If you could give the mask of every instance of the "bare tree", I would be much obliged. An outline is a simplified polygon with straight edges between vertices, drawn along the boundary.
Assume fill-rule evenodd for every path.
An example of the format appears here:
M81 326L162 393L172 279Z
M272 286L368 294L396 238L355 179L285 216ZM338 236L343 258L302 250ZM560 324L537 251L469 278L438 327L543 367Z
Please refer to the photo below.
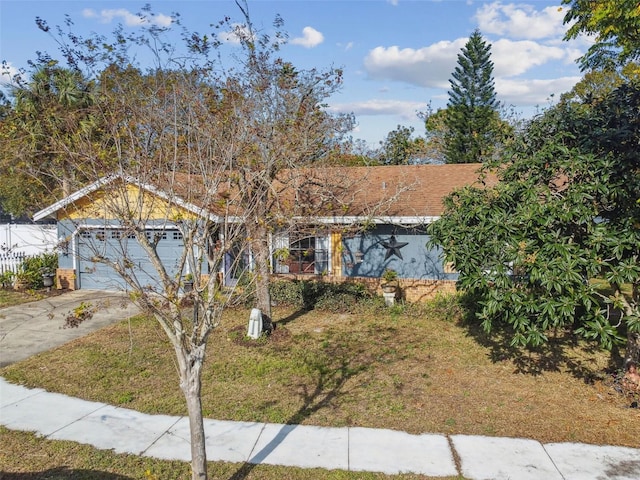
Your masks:
M98 162L101 155L108 153L110 162L117 161L115 172L107 177L97 177L84 193L92 200L87 203L67 201L63 203L68 240L82 239L83 250L79 252L85 265L106 266L116 272L120 280L117 284L127 289L135 302L158 321L173 346L182 391L185 396L191 430L191 446L193 478L206 478L206 453L201 401L201 372L205 359L207 342L211 333L220 323L224 309L238 297L235 289L222 285L218 273L223 265L231 269L238 267L241 257L234 252L246 250L245 215L251 215L251 208L243 212L231 207L237 199L228 191L228 166L219 160L215 118L210 113L206 92L198 77L187 72L173 71L138 77L134 83L128 74L122 84L112 77L118 88L103 92L99 113L108 127L109 148L93 144L77 145ZM165 248L167 234L181 237L182 248L171 263L167 263Z
M80 236L85 250L75 253L94 268L108 267L117 273L120 286L129 290L132 299L159 322L174 348L181 388L186 400L191 430L192 478L207 479L205 440L200 393L202 369L210 333L219 325L224 309L238 298L239 290L224 284L218 273L234 272L240 276L252 267L253 273L247 277L255 283L259 306L269 323L271 316L269 285L271 270L270 235L278 228L291 227L298 204L283 202L282 190L305 186L285 179L284 172L303 165L317 166L352 123L351 116L335 117L327 113L322 102L340 86L341 73L338 69L300 71L277 55L285 35L259 36L250 21L247 3L238 3L245 21L240 27L226 20L217 25L239 38L241 47L230 67L222 65L221 42L185 32L187 50L178 56L174 45L165 39L165 29L148 26L143 33L127 36L118 28L111 39L90 37L86 39L58 29L60 49L70 66L95 76L99 83L91 113L103 130L101 134L77 138L74 155L85 160L79 165L82 177L93 181L80 194L67 197L54 207L65 211L61 228L66 228L69 245L77 244ZM166 232L181 236L182 246L176 261L168 263L162 253ZM135 61L137 47L150 47L154 66L143 71ZM187 278L194 281L190 292L185 287ZM39 21L40 29L51 31L44 21ZM140 16L147 18L154 15L147 9Z
M282 204L280 193L274 187L275 180L285 181L285 188L303 191L308 185L289 181L285 171L302 167L320 167L328 161L331 151L353 127L353 117L349 115L331 115L324 109L326 100L341 87L342 71L334 67L322 72L315 69L299 70L291 63L284 60L278 53L286 35L277 33L272 37L258 33L251 22L247 1L237 2L244 17L244 23L234 26L234 34L241 44L245 54L238 68L230 72L225 85L225 102L234 119L231 126L236 148L227 150L229 164L234 173L233 180L242 197L241 202L244 207L252 207L252 216L248 216L246 226L255 267L257 306L262 312L268 330L271 317L271 302L269 292L271 269L270 237L276 230L291 226L291 220L300 219L294 213L295 205ZM332 192L338 187L346 187L344 179L341 184L325 184L324 192ZM280 33L282 22L278 17L274 25Z

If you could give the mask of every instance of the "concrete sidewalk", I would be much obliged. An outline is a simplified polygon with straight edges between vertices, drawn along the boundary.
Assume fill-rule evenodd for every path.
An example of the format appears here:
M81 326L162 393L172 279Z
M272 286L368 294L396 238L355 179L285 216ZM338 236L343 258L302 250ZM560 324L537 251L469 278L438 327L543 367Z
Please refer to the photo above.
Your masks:
M389 474L414 473L435 477L463 475L466 479L517 480L640 480L640 449L570 443L542 444L535 440L458 435L449 436L434 434L413 435L398 431L353 427L339 428L205 420L208 461L218 461L377 472ZM69 440L91 445L99 449L112 449L117 453L128 453L169 460L190 461L188 418L143 413L11 384L0 378L0 424L10 429L32 431L53 440ZM454 459L454 454L459 460L459 470Z

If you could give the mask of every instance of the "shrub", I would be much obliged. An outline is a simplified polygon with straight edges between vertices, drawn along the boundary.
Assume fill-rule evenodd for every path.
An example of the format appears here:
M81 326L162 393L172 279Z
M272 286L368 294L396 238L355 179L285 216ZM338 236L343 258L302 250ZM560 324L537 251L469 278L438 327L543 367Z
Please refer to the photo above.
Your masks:
M465 298L459 294L443 293L439 293L427 303L427 308L430 308L433 314L438 314L443 320L451 322L459 320L464 317L465 311Z
M303 282L280 280L270 282L270 294L273 302L279 305L302 308L304 304L303 300L302 287Z
M16 275L16 280L26 288L31 289L38 289L43 288L43 281L42 277L43 273L47 273L54 274L58 265L58 256L54 253L44 253L33 257L27 257L21 264Z
M331 283L311 280L295 281L272 281L270 292L272 299L277 304L309 310L316 309L330 311L335 313L344 312L352 312L370 302L373 297L362 283Z
M14 275L12 271L8 270L0 274L0 285L4 288L10 288L13 284L13 279Z

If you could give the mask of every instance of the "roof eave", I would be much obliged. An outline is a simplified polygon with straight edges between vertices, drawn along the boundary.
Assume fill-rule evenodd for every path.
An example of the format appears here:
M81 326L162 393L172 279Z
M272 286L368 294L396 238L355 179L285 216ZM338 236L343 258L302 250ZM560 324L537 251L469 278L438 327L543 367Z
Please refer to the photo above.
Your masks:
M314 217L313 220L321 224L325 224L329 225L334 224L351 225L365 222L377 224L394 224L417 225L422 225L429 224L439 219L439 216L382 216L378 217L360 216L324 216L322 217ZM296 220L305 220L300 218Z
M37 221L47 218L57 218L54 214L76 201L96 191L101 187L109 183L120 176L118 175L111 175L102 178L89 185L86 186L49 206L35 213L33 219Z

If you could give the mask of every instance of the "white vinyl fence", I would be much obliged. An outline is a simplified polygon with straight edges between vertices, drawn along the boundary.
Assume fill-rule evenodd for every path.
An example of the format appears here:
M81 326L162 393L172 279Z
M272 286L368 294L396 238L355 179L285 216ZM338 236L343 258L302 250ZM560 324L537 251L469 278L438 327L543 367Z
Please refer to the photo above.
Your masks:
M23 261L28 258L37 256L43 253L50 253L54 251L57 240L57 229L55 225L17 224L13 224L9 223L0 225L0 287L10 287L13 283Z
M28 256L36 256L42 253L54 251L57 241L57 227L53 225L21 224L9 224L0 225L0 253L22 253Z

